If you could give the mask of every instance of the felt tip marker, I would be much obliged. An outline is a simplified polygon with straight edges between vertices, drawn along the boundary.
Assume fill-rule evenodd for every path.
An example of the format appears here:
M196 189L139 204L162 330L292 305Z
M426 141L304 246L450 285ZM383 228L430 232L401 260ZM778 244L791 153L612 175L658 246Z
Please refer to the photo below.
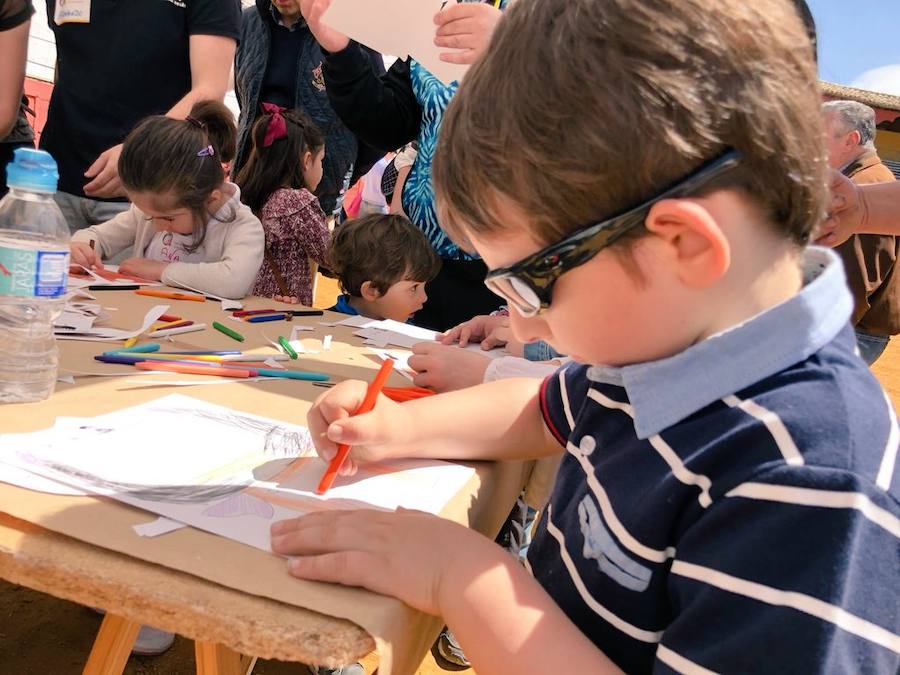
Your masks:
M239 342L244 342L245 340L244 336L228 327L216 321L212 323L213 328Z
M354 416L370 412L374 407L378 397L393 367L393 359L386 359L382 364L380 369L367 389L365 396L358 409L354 412ZM338 474L340 469L350 452L350 446L346 444L340 444L336 454L330 462L316 490L317 495L324 495L332 485Z

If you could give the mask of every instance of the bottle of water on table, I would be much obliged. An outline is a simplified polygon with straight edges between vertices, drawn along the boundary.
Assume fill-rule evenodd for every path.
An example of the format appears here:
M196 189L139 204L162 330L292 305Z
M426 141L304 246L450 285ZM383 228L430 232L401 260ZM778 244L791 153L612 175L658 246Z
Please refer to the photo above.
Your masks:
M0 202L0 404L43 400L53 392L57 377L58 355L52 324L62 312L69 264L69 231L64 218L53 197L57 189L58 173L55 160L46 152L28 148L15 150L14 159L7 167L7 185L10 191Z

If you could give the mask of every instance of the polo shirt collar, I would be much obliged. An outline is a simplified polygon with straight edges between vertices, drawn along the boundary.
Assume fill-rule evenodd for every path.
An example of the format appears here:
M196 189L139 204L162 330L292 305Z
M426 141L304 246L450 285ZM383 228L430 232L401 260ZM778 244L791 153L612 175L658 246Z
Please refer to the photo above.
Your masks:
M638 437L644 439L659 433L723 397L730 395L804 360L832 341L847 324L853 308L852 298L848 290L841 261L831 250L810 246L802 255L803 287L798 294L739 325L712 336L671 357L655 361L620 367L595 366L588 369L587 375L592 381L624 387L634 411L635 430Z

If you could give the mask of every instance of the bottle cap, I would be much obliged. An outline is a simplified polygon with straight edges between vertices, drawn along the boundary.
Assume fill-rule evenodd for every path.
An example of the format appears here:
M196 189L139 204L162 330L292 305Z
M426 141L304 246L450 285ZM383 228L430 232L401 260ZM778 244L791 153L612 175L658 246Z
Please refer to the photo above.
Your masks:
M31 148L20 148L15 150L13 161L7 165L7 187L43 193L56 193L59 175L56 162L50 154L45 151Z

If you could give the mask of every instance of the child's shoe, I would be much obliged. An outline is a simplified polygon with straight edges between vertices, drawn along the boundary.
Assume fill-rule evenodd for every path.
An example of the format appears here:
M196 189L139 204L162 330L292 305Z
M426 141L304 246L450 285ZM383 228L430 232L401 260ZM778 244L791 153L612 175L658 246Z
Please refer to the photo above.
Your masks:
M446 626L441 633L436 643L438 653L444 660L453 665L461 667L469 667L470 663L458 642L452 632Z
M366 675L365 671L360 663L355 663L353 664L335 668L319 667L307 665L308 672L312 675Z
M133 654L145 656L153 656L161 654L168 650L172 645L175 638L175 634L160 630L147 625L142 625L132 649Z

